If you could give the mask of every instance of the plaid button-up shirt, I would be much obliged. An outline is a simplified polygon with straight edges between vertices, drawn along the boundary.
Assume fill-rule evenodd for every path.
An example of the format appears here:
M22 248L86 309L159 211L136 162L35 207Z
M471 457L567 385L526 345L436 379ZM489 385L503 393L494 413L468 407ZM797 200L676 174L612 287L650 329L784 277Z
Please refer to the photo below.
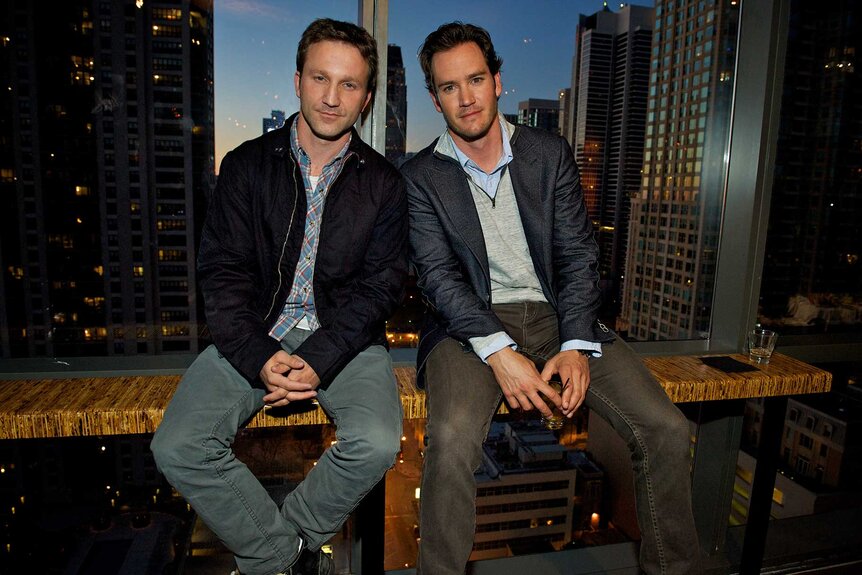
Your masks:
M291 145L293 156L297 158L305 187L307 207L303 242L299 259L294 273L292 287L278 320L268 334L279 341L305 317L310 330L316 330L319 326L314 304L313 277L325 199L331 185L338 176L352 153L348 150L350 138L339 153L323 168L315 187L310 178L311 160L299 143L297 132L298 115L291 127Z

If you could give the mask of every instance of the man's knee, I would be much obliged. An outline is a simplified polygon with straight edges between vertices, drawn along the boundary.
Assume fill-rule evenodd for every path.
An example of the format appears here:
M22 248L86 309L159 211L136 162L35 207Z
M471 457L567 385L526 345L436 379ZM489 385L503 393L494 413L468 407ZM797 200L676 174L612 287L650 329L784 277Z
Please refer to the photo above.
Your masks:
M688 420L674 405L673 414L668 416L667 425L668 433L674 443L676 449L683 451L688 458L691 444L690 438L691 434L691 429Z
M352 440L348 439L339 441L336 447L344 457L355 458L371 472L384 472L392 466L401 447L400 441L402 429L376 423L367 427L361 437Z
M153 455L157 467L161 473L170 479L177 469L187 466L190 462L188 450L188 446L183 443L183 434L172 433L164 426L160 426L157 430L150 444L150 449Z
M435 459L444 460L449 464L456 465L460 463L467 464L472 467L477 466L481 460L482 446L484 439L481 424L473 418L458 422L452 421L428 428L428 450L434 452Z

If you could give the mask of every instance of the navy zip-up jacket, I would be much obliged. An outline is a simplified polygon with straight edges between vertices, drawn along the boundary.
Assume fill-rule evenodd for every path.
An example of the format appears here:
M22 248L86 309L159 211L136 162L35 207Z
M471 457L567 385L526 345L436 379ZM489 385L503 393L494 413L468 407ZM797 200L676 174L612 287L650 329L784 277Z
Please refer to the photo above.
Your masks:
M197 268L205 303L207 323L217 349L254 387L264 388L258 372L280 348L280 343L267 334L281 312L292 283L303 240L306 209L306 197L302 177L290 146L291 116L284 127L244 143L225 156L203 228ZM349 148L353 153L330 188L323 213L313 283L316 310L320 325L295 352L315 370L324 389L348 362L371 344L386 345L385 322L401 300L407 272L407 219L405 187L399 172L354 133Z

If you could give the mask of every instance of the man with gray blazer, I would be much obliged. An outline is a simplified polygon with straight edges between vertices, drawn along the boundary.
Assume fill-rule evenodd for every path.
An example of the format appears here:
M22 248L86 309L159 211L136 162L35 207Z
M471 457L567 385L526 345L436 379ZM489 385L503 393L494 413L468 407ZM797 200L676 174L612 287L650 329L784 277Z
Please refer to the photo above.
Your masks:
M563 138L539 130L509 124L498 112L497 101L501 92L500 60L485 29L458 22L443 25L427 37L418 55L433 104L447 122L446 132L401 168L407 180L411 255L428 308L418 352L418 374L426 389L428 406L427 439L421 494L419 573L430 575L461 575L471 554L475 525L475 471L481 463L482 445L501 399L512 408L551 414L542 396L549 398L569 418L583 402L621 435L632 451L638 518L642 534L640 560L644 573L696 573L699 551L691 509L688 423L629 347L599 321L598 254L571 150ZM564 383L560 395L547 383L553 376Z

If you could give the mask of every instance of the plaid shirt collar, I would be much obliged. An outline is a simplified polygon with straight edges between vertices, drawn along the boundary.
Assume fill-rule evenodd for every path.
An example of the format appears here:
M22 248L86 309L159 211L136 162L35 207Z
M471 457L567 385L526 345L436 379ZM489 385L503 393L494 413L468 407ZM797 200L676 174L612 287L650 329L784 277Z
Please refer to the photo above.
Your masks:
M297 114L291 126L290 133L291 148L295 158L297 158L305 184L306 189L311 189L310 177L311 159L302 147L298 138L298 124L299 114ZM332 174L339 172L343 164L354 152L349 149L353 135L351 131L348 139L340 151L323 168L320 175L320 179L317 187L327 191Z

